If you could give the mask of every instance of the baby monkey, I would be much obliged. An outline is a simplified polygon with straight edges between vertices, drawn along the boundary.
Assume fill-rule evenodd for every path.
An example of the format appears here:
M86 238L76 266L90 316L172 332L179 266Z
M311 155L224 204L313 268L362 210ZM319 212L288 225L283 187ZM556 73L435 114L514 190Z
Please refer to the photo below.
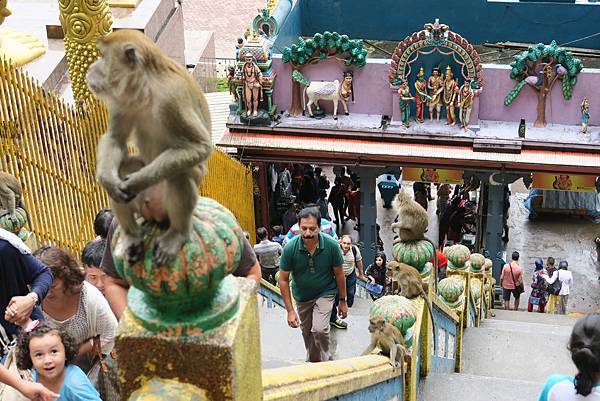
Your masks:
M381 348L382 353L389 356L391 365L396 369L400 364L402 376L405 374L404 365L404 360L406 356L410 356L405 344L404 339L399 329L381 317L375 316L369 317L369 324L368 329L371 334L371 341L369 345L362 355L368 355L377 347Z

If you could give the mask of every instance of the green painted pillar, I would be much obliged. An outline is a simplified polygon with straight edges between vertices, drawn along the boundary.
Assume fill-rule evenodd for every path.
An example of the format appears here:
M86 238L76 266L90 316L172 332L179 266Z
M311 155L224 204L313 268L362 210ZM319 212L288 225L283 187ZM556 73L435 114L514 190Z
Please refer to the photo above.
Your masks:
M483 201L487 202L487 208L486 223L484 235L484 246L490 257L493 263L493 276L499 286L500 282L500 275L502 267L502 233L504 189L504 185L485 184L487 187L487 198Z
M360 179L361 202L360 209L360 240L361 246L360 248L363 259L363 265L365 268L374 261L377 248L377 240L376 223L377 217L376 194L376 179L379 174L378 168L360 167L356 170Z

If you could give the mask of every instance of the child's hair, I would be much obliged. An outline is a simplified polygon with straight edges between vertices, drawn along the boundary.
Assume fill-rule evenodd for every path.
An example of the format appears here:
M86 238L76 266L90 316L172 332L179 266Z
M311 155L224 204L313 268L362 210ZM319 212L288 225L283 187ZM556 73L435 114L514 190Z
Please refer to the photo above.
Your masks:
M109 228L114 216L114 214L111 209L106 208L100 210L96 215L93 224L94 231L96 235L102 238L106 238L108 234Z
M39 322L39 324L29 332L23 331L18 338L17 349L17 367L21 370L28 370L33 368L29 347L30 341L33 338L40 338L48 334L55 334L59 336L65 349L66 364L72 362L76 355L78 350L74 340L69 334L53 325L45 322Z
M82 252L81 256L81 260L84 265L88 267L100 267L106 244L106 240L102 238L98 238L90 241L86 244Z
M569 342L569 348L573 362L577 368L578 373L575 377L575 387L577 393L586 396L590 394L593 386L600 371L600 314L590 314L576 321Z

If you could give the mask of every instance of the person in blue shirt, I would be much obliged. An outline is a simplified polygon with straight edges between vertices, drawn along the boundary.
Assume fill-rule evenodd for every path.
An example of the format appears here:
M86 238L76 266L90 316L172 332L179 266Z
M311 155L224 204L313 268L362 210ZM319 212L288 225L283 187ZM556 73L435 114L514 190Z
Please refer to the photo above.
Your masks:
M574 378L566 375L552 375L546 382L537 401L569 401L600 400L600 314L589 314L577 321L573 328L568 347L570 351L572 360L576 367L578 372Z
M77 345L69 334L47 323L35 320L31 322L19 336L17 356L17 367L22 370L34 369L34 381L43 385L52 392L60 394L59 401L102 401L98 392L93 386L83 371L71 362L77 354Z
M43 319L43 315L39 305L49 291L53 281L53 276L50 269L32 255L27 246L15 235L0 228L0 323L9 337L16 336L20 330L20 326L26 324L31 319ZM2 355L2 350L0 350L0 358Z

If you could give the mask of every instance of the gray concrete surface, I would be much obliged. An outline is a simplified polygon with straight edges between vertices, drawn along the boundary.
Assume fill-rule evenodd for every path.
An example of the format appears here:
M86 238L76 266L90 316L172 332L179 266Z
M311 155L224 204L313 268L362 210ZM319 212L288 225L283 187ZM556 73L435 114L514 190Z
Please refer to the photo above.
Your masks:
M306 354L300 329L293 329L288 326L286 311L282 308L269 308L259 299L259 307L261 330L261 343L262 365L263 369L273 368L304 363L306 359ZM371 300L357 298L346 319L349 325L348 330L331 329L331 347L333 359L342 359L357 356L366 348L369 342L369 334L367 329L368 321L368 311L372 302Z
M463 360L461 374L433 374L422 380L420 387L420 401L456 400L473 401L491 401L536 400L545 380L552 374L574 374L574 367L570 359L566 346L572 327L576 320L572 317L496 310L496 318L483 321L481 327L466 329L463 341Z
M515 380L499 378L483 378L477 375L457 374L431 374L425 379L421 381L421 389L418 399L422 401L530 401L536 401L542 386L538 383L522 380Z

